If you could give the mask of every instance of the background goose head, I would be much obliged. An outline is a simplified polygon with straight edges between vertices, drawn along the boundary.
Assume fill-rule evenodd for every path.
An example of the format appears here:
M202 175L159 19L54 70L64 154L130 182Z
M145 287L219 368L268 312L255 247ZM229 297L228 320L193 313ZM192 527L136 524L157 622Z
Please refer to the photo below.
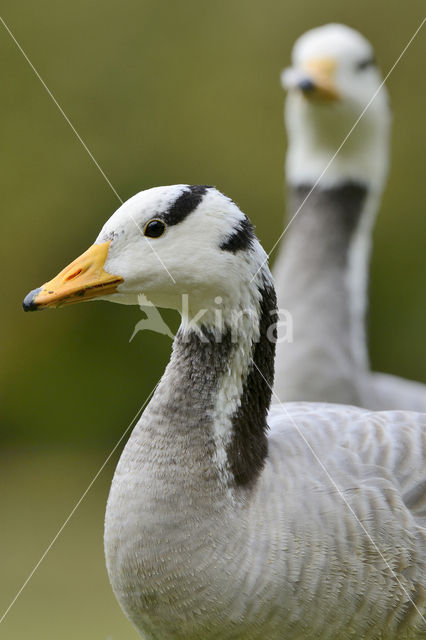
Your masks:
M252 225L236 204L213 187L204 186L175 185L148 189L137 194L125 202L108 220L97 237L94 245L51 280L28 294L24 301L24 310L32 310L60 306L97 297L125 304L138 304L138 295L143 293L154 305L182 310L182 294L188 294L188 313L193 316L201 309L210 309L219 295L225 306L243 305L246 288L266 261L266 255L255 237Z
M323 186L330 186L343 179L381 185L387 174L390 113L386 89L381 87L382 77L376 64L372 45L358 32L342 24L329 24L307 31L297 40L292 50L292 67L284 70L281 77L283 87L289 91L286 103L285 116L288 135L288 147L286 173L289 183L311 183L318 179L328 162L371 99L375 96L336 158L321 179Z

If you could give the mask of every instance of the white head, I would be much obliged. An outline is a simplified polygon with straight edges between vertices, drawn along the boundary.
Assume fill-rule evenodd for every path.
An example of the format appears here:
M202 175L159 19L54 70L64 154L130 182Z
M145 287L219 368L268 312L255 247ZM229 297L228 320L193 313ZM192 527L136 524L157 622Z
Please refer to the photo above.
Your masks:
M188 294L189 315L196 314L199 309L210 309L218 295L223 299L223 305L235 306L244 294L256 272L266 260L266 255L255 236L252 225L236 204L213 187L180 185L148 189L139 193L124 203L105 224L93 246L52 280L28 295L24 303L24 310L33 310L49 306L55 306L98 297L125 304L138 304L138 296L143 293L154 305L182 310L182 294Z
M366 109L357 125L321 179L321 186L331 186L343 181L358 181L380 190L387 174L389 148L390 111L386 89L381 86L382 78L374 59L374 52L369 42L358 32L344 25L329 24L304 33L295 43L292 54L292 67L282 72L282 83L288 94L286 101L285 116L288 138L288 148L286 164L287 181L291 184L311 184L317 180L334 154L361 114Z

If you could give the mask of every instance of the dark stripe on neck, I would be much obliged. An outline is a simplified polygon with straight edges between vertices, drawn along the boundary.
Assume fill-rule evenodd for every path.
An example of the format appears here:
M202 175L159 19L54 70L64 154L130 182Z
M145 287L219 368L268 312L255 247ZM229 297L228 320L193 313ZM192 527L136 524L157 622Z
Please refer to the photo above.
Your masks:
M247 217L245 216L239 221L238 225L233 232L220 246L221 249L235 253L241 250L246 250L252 247L254 239L254 230L253 226Z
M185 189L182 193L163 215L163 218L167 225L175 225L181 222L193 211L194 211L201 202L209 186L207 185L193 185L185 188Z
M367 186L359 183L351 182L346 182L331 188L316 187L308 197L313 185L289 185L289 205L290 217L301 207L290 228L291 233L293 226L301 230L314 251L315 244L322 243L318 250L327 250L332 249L334 257L342 267L346 264L348 247L360 221L368 191ZM325 239L322 233L323 229L326 234Z
M232 418L233 435L227 451L229 464L237 486L246 486L256 480L263 468L268 450L268 443L266 433L268 428L266 419L270 404L274 373L274 363L276 340L276 325L278 321L275 291L272 284L263 283L259 325L260 338L255 346L250 369L244 384L240 405Z

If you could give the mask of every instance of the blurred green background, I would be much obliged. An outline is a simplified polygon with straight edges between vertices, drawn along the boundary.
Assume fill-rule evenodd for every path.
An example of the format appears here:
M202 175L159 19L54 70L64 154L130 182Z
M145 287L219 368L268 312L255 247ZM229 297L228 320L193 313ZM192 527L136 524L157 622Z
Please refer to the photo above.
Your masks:
M390 68L421 21L424 3L375 0L344 3L337 0L285 2L255 0L100 2L52 0L37 2L4 0L3 17L123 199L147 187L181 182L214 184L238 202L256 224L260 239L268 250L282 229L284 138L279 72L289 61L292 43L306 29L332 21L343 22L360 30L373 42L383 71ZM23 314L20 303L27 292L53 276L92 243L102 225L119 203L4 28L0 28L2 91L2 250L3 302L1 318L1 439L0 466L2 522L0 537L2 556L0 618L162 373L171 349L169 338L143 331L129 344L135 323L143 317L139 309L98 302L40 314ZM391 174L376 228L372 268L370 319L371 360L374 368L426 381L425 300L425 181L424 168L426 94L423 76L426 32L424 27L388 81L394 116ZM102 542L104 505L121 444L0 627L0 638L42 640L129 640L138 637L112 597L104 565ZM176 327L177 317L165 314Z

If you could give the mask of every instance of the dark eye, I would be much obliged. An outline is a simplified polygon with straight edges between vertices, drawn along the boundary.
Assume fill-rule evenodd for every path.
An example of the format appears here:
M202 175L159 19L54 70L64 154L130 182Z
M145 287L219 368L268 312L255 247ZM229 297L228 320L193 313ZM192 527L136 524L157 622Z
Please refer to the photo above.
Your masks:
M144 235L151 238L157 238L161 236L165 232L166 228L165 223L161 220L157 219L153 219L146 224L144 230Z
M356 64L356 70L361 71L375 65L375 59L373 58L369 58L361 61Z

